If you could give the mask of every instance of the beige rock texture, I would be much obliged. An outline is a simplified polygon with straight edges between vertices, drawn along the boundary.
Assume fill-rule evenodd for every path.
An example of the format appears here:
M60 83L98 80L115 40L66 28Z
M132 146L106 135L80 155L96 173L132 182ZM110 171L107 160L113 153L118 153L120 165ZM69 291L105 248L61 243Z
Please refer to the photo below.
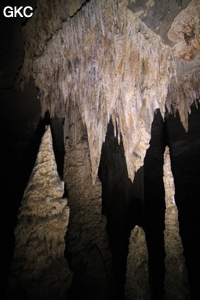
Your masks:
M174 198L175 192L174 181L171 169L171 165L169 147L166 146L164 156L164 174L163 178L165 190L165 201L166 205L165 218L165 231L164 229L165 249L166 255L165 262L165 266L166 270L165 277L165 300L172 300L176 299L185 300L190 300L190 294L187 275L187 271L185 265L185 260L183 254L183 248L179 230L178 211L175 202Z
M65 126L65 134L66 138L65 147L66 152L65 157L65 180L67 184L68 197L70 209L70 219L66 241L66 247L69 257L69 264L74 273L74 284L77 284L76 289L73 293L79 299L112 299L110 294L114 293L112 266L111 267L112 259L108 243L108 238L106 230L106 226L107 222L106 218L102 213L102 192L100 180L96 180L95 184L92 183L91 169L89 148L85 125L84 127L79 113L77 107L73 107L70 113L71 119L66 119Z
M8 290L8 299L66 299L66 291L69 287L72 279L72 272L69 270L68 263L64 256L65 244L65 236L69 220L69 208L67 205L67 199L63 198L64 190L64 183L59 178L53 150L51 132L50 126L48 126L42 139L36 162L26 189L24 195L18 216L18 223L15 230L15 248L13 261L10 274Z
M126 282L125 289L125 300L150 300L151 298L150 288L149 281L148 256L147 246L146 244L145 233L142 227L136 225L132 231L130 236L129 243L129 248L127 260Z

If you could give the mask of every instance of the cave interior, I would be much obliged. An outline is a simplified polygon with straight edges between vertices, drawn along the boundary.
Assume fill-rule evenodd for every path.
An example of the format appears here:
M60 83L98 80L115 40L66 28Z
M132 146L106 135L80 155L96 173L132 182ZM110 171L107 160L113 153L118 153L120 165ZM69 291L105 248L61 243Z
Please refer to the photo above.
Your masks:
M101 214L106 217L106 228L112 259L112 267L114 275L114 287L111 295L101 296L100 290L89 292L90 282L85 283L83 266L76 270L76 264L73 260L74 252L67 248L68 238L68 233L76 223L70 224L66 236L66 243L65 256L69 262L69 266L74 272L74 277L66 299L125 299L124 294L126 275L126 266L130 233L136 224L143 227L145 232L149 258L149 274L151 290L151 299L161 300L165 298L164 279L166 271L164 261L166 255L164 245L165 213L165 192L163 180L163 157L166 145L170 148L171 167L174 179L175 189L175 200L178 210L179 226L183 247L190 289L191 299L199 299L200 266L199 243L200 221L199 215L200 211L200 120L199 93L200 85L196 84L196 93L192 101L182 110L178 107L170 112L166 102L164 116L161 108L156 108L153 113L153 120L150 127L150 140L142 164L135 172L133 181L129 175L125 149L127 145L119 129L114 122L111 115L107 123L105 139L101 144L100 160L98 164L98 175L102 191ZM0 151L2 212L1 217L1 258L2 262L3 286L2 292L5 299L7 282L15 244L14 229L17 224L17 216L23 195L37 156L39 147L46 125L50 124L52 134L54 151L60 178L65 181L65 197L69 199L69 205L72 215L74 205L70 177L66 175L66 154L71 145L67 148L65 143L69 140L70 145L71 135L80 135L82 142L88 144L88 134L86 126L82 124L79 110L76 119L78 125L74 124L69 114L78 111L77 106L72 106L66 114L56 113L52 114L51 108L44 110L40 97L41 92L35 81L33 68L31 76L20 90L18 86L20 71L25 60L29 42L25 28L31 23L31 19L17 17L9 19L1 16L0 41L1 70L0 85L0 130L1 144ZM155 6L149 6L149 12L139 14L140 20L152 31L159 26L157 34L162 36L163 42L172 48L175 43L170 44L166 34L176 16L192 2L196 3L200 15L199 1L164 1L157 1ZM180 76L189 74L194 70L198 73L200 65L200 52L198 48L190 60L177 59L177 71ZM54 8L62 23L70 22L81 14L85 6L89 6L91 1L74 1L75 5L74 11L67 10L61 18L58 13L63 14ZM46 27L45 18L55 21L47 9L44 22L39 24L40 28L37 32L47 31L49 37L43 40L44 45L42 51L38 51L37 56L42 56L44 50L55 33L62 27L54 28ZM127 9L134 13L141 12L149 1L130 1ZM42 10L41 0L19 1L21 5L31 5L39 15L45 14ZM55 1L55 7L70 5L73 1ZM182 116L183 111L187 116L187 129L185 128ZM83 168L77 165L76 171L83 177ZM190 90L191 82L185 80L185 89ZM1 9L7 5L5 0L1 2ZM187 104L187 93L182 94ZM74 68L79 66L80 62L76 60ZM69 122L70 125L67 134L65 128ZM93 189L92 183L84 188ZM46 0L47 6L53 1ZM35 43L43 43L37 39ZM170 13L166 2L171 8ZM55 105L60 106L59 100ZM200 81L197 75L196 82ZM10 1L13 6L15 1ZM69 101L74 101L69 96ZM69 71L71 67L68 61Z

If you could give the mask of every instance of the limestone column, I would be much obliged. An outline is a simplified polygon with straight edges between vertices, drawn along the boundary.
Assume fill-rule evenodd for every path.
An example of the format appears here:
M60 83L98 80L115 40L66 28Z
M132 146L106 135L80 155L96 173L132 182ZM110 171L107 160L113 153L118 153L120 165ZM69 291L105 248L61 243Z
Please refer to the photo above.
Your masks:
M129 241L129 248L127 260L126 282L125 289L125 300L151 300L149 280L148 261L148 254L144 230L139 226L135 226L131 233Z
M90 154L87 136L87 131L82 122L79 113L77 106L70 109L65 120L65 159L64 174L68 193L68 197L70 209L70 221L67 236L67 248L70 258L69 260L70 266L74 272L73 288L72 293L73 297L79 299L110 299L112 291L111 276L111 254L108 245L108 238L106 230L106 218L102 213L102 197L101 183L98 177L94 185L92 181L91 169Z
M64 189L64 183L59 178L52 145L51 131L50 126L48 126L42 139L36 162L24 194L18 216L18 223L15 230L15 244L14 257L9 280L8 299L45 300L53 300L57 299L62 300L66 299L66 292L71 283L72 273L69 269L67 261L64 256L65 244L65 236L67 229L69 218L69 208L67 205L67 199L63 199Z
M171 168L170 154L169 147L166 147L164 155L164 174L163 178L165 190L165 201L166 205L165 216L165 228L164 232L165 246L165 250L166 254L165 263L166 272L165 277L165 300L190 300L190 295L187 277L187 273L185 265L185 260L183 254L183 248L181 238L179 232L178 210L174 200L175 190L174 181L172 173Z

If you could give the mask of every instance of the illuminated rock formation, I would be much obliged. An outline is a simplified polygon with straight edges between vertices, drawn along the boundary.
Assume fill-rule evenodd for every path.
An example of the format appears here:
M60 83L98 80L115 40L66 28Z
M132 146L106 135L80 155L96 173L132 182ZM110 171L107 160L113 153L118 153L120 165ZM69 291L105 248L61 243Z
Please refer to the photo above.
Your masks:
M166 254L165 263L166 272L165 277L165 299L168 300L180 299L181 300L190 300L190 295L189 288L187 278L187 272L185 266L185 260L183 256L183 248L181 238L179 232L178 211L174 199L175 190L173 177L171 169L170 155L168 146L166 147L164 155L164 178L163 176L165 191L165 200L166 204L165 219L165 229L164 233L165 241L165 250Z
M199 98L199 66L191 64L198 68L182 73L177 72L177 61L190 59L195 56L198 62L199 40L198 18L199 12L199 0L195 0L186 8L189 1L118 0L78 0L74 1L70 0L38 0L36 9L32 18L28 20L23 29L25 40L25 53L23 65L19 71L17 81L22 87L32 76L38 91L43 117L48 110L51 118L55 116L65 119L65 157L64 176L67 186L71 218L67 238L67 250L70 255L70 265L76 274L74 287L82 285L80 289L88 300L88 294L84 292L84 288L92 292L95 286L95 293L106 293L104 300L109 293L110 264L111 260L106 232L106 219L102 214L101 184L98 177L98 171L102 147L106 135L108 122L111 120L114 126L115 137L123 139L124 152L129 178L133 181L136 172L144 163L144 159L151 136L151 127L155 110L159 108L163 117L166 106L169 112L179 111L182 123L187 130L187 119L191 104ZM143 21L151 10L164 7L164 16L168 26L167 32L170 27L168 16L172 24L175 15L168 12L171 2L175 2L177 17L168 36L168 45L162 35L163 25L158 30L156 25L154 30ZM181 53L177 55L178 46L171 45L180 39L185 43ZM181 29L181 38L175 34L177 19ZM159 9L157 23L162 25L163 17ZM183 18L177 10L181 11L182 1L185 9ZM133 1L136 6L135 10L129 9ZM184 19L187 25L179 23L180 19ZM41 214L46 213L45 209L41 209ZM21 214L27 210L24 206ZM190 20L194 13L196 18ZM48 195L45 203L49 203ZM20 234L16 231L17 239ZM190 32L190 23L192 27Z
M131 235L129 241L129 250L127 260L126 284L125 289L125 300L147 300L151 299L150 288L149 283L148 260L148 256L147 247L146 243L144 230L139 226L135 226L133 230L131 231Z
M173 56L170 47L163 44L161 38L155 34L134 14L127 8L129 1L102 0L97 2L92 0L70 20L62 23L62 27L56 31L47 44L42 54L35 57L31 69L24 64L18 80L27 80L32 72L36 85L40 90L40 97L43 114L49 109L51 116L69 117L69 103L71 102L78 107L83 124L86 126L89 146L93 184L96 179L100 158L102 143L104 142L108 124L111 116L117 132L122 134L129 177L133 180L135 172L143 165L144 156L149 145L151 125L155 109L160 108L162 115L164 115L168 85L174 66ZM28 28L31 30L31 20Z
M18 223L15 232L15 241L16 243L9 285L9 299L65 299L67 290L71 284L72 274L68 267L68 263L64 256L65 244L65 236L69 219L69 208L67 205L67 199L62 198L64 191L64 182L60 181L58 174L52 146L51 130L49 126L42 139L36 162L26 189L24 195L18 216Z

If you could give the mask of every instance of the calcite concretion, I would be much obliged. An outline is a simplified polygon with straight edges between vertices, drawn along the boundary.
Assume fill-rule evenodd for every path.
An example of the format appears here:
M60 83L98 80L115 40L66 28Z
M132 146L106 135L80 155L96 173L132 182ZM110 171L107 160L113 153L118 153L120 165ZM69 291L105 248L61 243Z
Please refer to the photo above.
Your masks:
M148 254L144 230L139 226L135 226L131 233L129 241L129 248L127 260L126 282L125 289L125 300L150 300L151 298L150 287L149 282L148 259Z
M179 232L178 211L175 202L174 198L175 190L173 177L171 167L169 147L167 146L165 150L164 157L164 174L163 178L165 190L165 201L166 205L165 218L165 231L164 229L165 249L166 255L165 262L165 266L166 270L165 277L165 300L172 300L176 299L185 300L190 300L190 294L187 277L187 271L185 265L185 260L183 254L183 248L181 238Z
M104 142L108 123L111 116L117 132L122 134L129 177L133 180L135 172L143 165L143 160L149 145L151 126L155 109L159 108L164 116L168 85L174 65L170 47L163 44L161 38L154 33L134 14L127 8L129 1L121 0L105 0L97 1L91 0L69 20L63 22L61 28L56 31L47 43L44 52L34 58L31 71L36 85L40 90L40 96L43 114L49 109L51 116L64 116L68 110L68 106L70 102L78 106L83 123L86 127L89 144L93 183L96 179L99 165L102 143ZM30 20L29 27L32 24Z
M15 245L14 258L11 269L9 288L10 299L65 299L67 290L71 284L72 272L69 270L68 263L64 256L65 242L65 236L67 229L69 218L69 208L67 205L67 199L63 198L64 190L64 183L59 178L53 150L51 132L49 125L42 139L36 162L26 189L24 195L18 216L18 223L15 230Z

